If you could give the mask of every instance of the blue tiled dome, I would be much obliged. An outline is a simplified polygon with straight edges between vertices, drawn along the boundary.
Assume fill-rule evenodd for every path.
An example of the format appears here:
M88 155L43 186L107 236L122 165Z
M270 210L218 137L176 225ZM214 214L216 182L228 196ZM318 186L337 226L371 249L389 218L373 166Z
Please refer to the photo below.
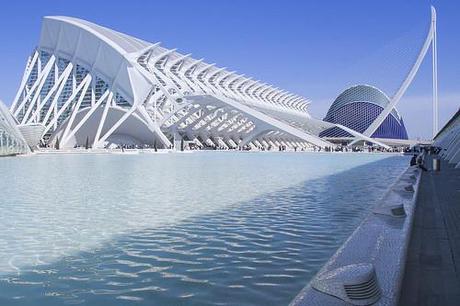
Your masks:
M363 133L378 116L389 102L389 98L379 89L368 85L358 85L347 89L338 96L329 109L324 121L340 124L350 128L358 132ZM402 139L408 139L407 132L402 118L395 108L379 127L372 135L373 138ZM350 134L338 128L332 128L321 132L320 137L353 137Z

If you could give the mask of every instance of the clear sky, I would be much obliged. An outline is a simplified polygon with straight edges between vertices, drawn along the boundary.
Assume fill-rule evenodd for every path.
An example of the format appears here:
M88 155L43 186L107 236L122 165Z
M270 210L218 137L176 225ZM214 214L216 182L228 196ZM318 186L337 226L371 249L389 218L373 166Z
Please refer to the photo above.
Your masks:
M19 0L4 2L0 11L0 98L9 106L15 94L28 56L38 42L42 17L48 15L66 15L85 19L116 30L153 42L162 42L162 45L213 63L302 95L312 100L310 111L312 115L322 118L335 97L344 89L358 82L375 85L391 96L407 72L426 34L430 20L430 4L438 9L438 37L440 120L441 127L460 106L460 1L400 1L357 1L231 0L194 0L142 1L138 0L122 1L65 1L53 0L25 1ZM411 138L431 136L431 58L429 54L415 81L397 108L403 116Z

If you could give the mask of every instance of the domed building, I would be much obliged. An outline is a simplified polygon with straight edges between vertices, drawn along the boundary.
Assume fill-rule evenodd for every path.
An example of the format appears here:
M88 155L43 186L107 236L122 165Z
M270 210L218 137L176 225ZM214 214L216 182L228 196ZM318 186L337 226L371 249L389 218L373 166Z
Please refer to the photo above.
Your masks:
M362 134L367 129L389 103L390 101L389 97L378 88L368 85L356 85L345 90L337 97L329 109L324 120L324 121L336 124L340 124L356 131ZM403 120L401 116L395 108L388 116L371 136L372 138L408 140L408 135ZM353 137L351 134L337 127L333 127L320 133L320 137L335 138L342 138Z

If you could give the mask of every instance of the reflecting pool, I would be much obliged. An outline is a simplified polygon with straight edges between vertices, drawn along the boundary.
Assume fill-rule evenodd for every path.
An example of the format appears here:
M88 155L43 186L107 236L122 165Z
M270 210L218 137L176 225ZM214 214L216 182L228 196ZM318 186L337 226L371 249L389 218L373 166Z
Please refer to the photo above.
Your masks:
M287 305L351 233L408 163L404 156L379 154L197 152L193 153L120 155L114 154L49 154L0 159L0 305L55 305L72 304L95 305Z

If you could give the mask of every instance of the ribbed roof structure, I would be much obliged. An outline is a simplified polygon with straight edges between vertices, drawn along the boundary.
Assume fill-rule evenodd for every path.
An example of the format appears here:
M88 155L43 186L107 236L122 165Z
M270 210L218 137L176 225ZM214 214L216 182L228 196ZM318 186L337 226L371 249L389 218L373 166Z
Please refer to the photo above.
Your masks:
M99 148L114 145L125 145L171 147L181 140L193 141L201 147L235 148L247 146L265 148L282 146L301 148L335 146L319 136L320 132L335 126L363 139L372 140L350 129L313 118L308 113L309 100L303 97L228 69L161 46L76 18L60 16L44 17L38 46L29 58L25 72L11 110L21 125L39 124L43 125L42 143L49 145L58 142L63 147L82 146L89 142L94 147Z
M317 136L320 131L327 128L329 124L311 118L307 111L309 101L305 98L234 72L164 47L76 18L60 16L49 16L44 18L38 47L30 57L20 88L11 109L20 124L40 123L45 126L43 141L48 144L59 139L63 147L79 146L88 137L94 147L105 147L110 138L124 139L133 143L171 147L176 139L194 140L204 146L232 147L249 145L256 146L325 146L332 145Z

